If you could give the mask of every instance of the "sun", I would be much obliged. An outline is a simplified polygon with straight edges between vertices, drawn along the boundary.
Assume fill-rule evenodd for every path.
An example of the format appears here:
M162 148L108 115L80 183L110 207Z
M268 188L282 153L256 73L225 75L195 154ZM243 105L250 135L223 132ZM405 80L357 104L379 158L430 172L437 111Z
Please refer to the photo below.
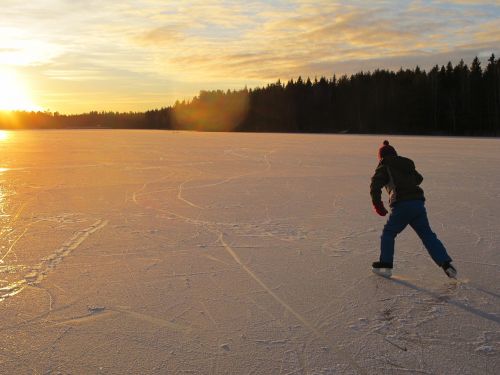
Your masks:
M23 81L16 75L14 71L0 70L0 111L11 111L15 110L26 111L38 111L42 109L34 103L30 97L28 88Z

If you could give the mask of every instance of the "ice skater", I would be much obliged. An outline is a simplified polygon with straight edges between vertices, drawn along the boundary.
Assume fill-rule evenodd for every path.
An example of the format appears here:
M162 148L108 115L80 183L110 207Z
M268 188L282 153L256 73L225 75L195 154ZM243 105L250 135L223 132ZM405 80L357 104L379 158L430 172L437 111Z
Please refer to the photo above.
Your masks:
M442 243L430 227L424 203L425 199L423 190L419 186L424 178L418 173L412 160L399 156L394 148L385 140L379 149L378 154L379 163L371 180L370 192L374 209L379 216L386 216L388 212L384 206L381 196L383 186L389 194L389 204L391 212L382 232L379 261L372 263L373 271L383 276L391 277L392 273L394 252L395 237L409 225L415 230L434 262L443 269L447 276L451 278L456 278L457 272L452 264L452 260Z

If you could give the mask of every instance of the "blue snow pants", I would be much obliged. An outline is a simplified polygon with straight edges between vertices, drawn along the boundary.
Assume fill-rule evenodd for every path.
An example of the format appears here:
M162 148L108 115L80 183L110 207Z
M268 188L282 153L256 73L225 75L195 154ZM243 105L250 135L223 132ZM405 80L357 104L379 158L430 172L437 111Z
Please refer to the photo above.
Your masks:
M385 224L381 238L381 248L380 261L393 264L395 237L409 225L413 228L420 238L428 252L436 264L440 266L447 262L451 262L451 259L442 243L431 229L429 223L425 206L423 200L412 200L396 202L392 208L391 213L386 224Z

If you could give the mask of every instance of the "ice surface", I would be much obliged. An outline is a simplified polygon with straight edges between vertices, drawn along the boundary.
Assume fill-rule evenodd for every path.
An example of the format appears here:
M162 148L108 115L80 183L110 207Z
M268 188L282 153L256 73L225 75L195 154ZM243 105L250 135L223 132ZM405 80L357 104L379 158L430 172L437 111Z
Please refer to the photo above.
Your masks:
M393 279L385 279L371 273L371 263L378 258L378 239L385 220L373 214L368 189L381 136L252 134L102 130L98 131L22 131L11 133L0 144L0 364L1 374L178 374L497 374L500 367L500 221L500 140L492 139L388 137L400 154L412 158L423 175L431 224L448 249L460 274L458 282L451 281L431 260L410 228L398 237Z

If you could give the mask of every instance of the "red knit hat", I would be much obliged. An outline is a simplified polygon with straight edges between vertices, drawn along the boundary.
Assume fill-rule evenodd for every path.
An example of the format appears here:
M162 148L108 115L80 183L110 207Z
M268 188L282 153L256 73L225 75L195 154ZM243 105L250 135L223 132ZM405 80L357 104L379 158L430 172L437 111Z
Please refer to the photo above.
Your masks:
M388 156L397 156L397 153L395 149L391 146L387 140L384 140L383 142L383 146L380 147L378 151L378 158L381 159Z

